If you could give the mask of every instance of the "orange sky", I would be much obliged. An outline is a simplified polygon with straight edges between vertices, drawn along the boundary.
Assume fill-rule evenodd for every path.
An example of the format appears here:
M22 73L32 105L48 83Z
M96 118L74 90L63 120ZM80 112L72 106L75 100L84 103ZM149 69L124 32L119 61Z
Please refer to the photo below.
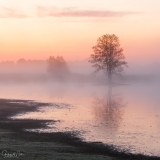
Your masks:
M92 48L96 43L97 38L107 33L110 34L116 34L120 39L125 55L128 60L135 60L140 57L147 61L154 61L160 58L160 22L159 17L160 13L159 8L160 4L159 0L114 0L110 2L109 0L101 0L89 1L83 0L79 1L67 0L67 4L65 0L58 1L46 0L13 0L6 0L0 3L0 27L1 25L0 34L0 61L11 60L17 61L19 58L32 59L46 59L51 55L62 55L67 60L81 60L87 58L93 52Z

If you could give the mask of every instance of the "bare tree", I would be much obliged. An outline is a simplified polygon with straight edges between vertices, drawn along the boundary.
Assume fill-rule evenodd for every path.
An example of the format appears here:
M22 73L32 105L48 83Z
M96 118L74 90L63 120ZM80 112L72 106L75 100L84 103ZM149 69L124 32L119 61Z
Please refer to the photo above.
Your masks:
M91 62L93 67L95 67L96 68L95 73L102 71L108 76L109 84L111 84L112 80L112 75L115 74L119 75L121 74L123 70L123 66L127 66L127 63L123 54L123 48L120 47L120 44L119 39L116 35L112 34L112 35L107 34L105 35L104 35L99 38L98 37L97 43L93 48L94 54L91 54L91 60L88 62Z

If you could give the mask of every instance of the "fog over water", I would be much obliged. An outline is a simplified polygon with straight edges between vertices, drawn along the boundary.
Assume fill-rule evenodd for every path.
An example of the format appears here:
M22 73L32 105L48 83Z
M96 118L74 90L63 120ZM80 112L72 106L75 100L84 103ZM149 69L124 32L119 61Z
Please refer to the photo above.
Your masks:
M61 77L57 79L54 77L51 78L50 74L47 71L47 60L26 60L22 58L16 62L8 61L4 61L0 62L0 82L12 82L16 83L23 82L45 82L52 81L75 82L89 82L94 83L92 82L101 83L105 83L107 82L107 78L103 73L99 73L97 76L93 76L93 72L94 70L90 63L88 62L89 58L85 59L81 61L68 61L67 63L68 69L69 67L70 74L63 72ZM131 83L129 82L138 83L159 83L160 81L160 64L158 61L154 61L149 63L145 63L135 62L129 63L129 67L124 69L123 77L114 77L114 81L118 83Z
M151 72L147 74L141 74L140 72L136 74L133 72L129 74L126 72L123 77L113 77L113 87L109 88L107 84L107 78L102 73L95 76L92 75L92 69L88 64L86 59L84 62L69 62L68 65L70 69L70 73L64 74L56 78L47 73L47 66L45 61L40 61L31 65L25 64L12 64L0 69L0 89L1 87L0 97L8 99L24 99L45 102L52 102L54 105L43 108L39 108L38 112L31 112L23 114L19 114L11 118L24 118L58 120L55 124L48 123L49 128L45 129L32 130L32 131L45 132L68 131L78 131L79 135L84 141L101 142L108 144L114 145L119 149L126 149L133 153L141 153L149 155L155 155L160 156L160 101L159 97L160 93L160 77L158 68L155 73ZM156 62L156 69L158 65Z

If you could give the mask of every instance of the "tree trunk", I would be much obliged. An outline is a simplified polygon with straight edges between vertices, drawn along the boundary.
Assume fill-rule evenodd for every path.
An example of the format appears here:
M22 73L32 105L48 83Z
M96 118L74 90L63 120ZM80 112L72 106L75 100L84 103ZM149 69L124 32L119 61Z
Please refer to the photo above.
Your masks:
M109 82L109 86L112 86L112 74L113 73L109 72L108 77Z

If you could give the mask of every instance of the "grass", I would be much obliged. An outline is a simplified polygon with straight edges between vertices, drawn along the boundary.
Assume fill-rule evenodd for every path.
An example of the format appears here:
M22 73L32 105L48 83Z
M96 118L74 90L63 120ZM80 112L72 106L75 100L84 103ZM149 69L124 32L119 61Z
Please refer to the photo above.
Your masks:
M70 146L59 143L47 142L33 142L24 140L20 140L15 137L16 138L13 137L12 132L7 132L3 130L3 132L1 129L0 136L1 137L0 144L0 152L2 153L3 150L7 150L9 154L10 153L17 152L18 150L25 155L20 156L19 159L28 160L72 160L86 160L84 159L93 160L101 160L105 159L108 160L112 160L112 158L106 156L100 155L94 155L88 154L78 153L78 149L75 147ZM1 159L3 159L2 155L0 158Z

